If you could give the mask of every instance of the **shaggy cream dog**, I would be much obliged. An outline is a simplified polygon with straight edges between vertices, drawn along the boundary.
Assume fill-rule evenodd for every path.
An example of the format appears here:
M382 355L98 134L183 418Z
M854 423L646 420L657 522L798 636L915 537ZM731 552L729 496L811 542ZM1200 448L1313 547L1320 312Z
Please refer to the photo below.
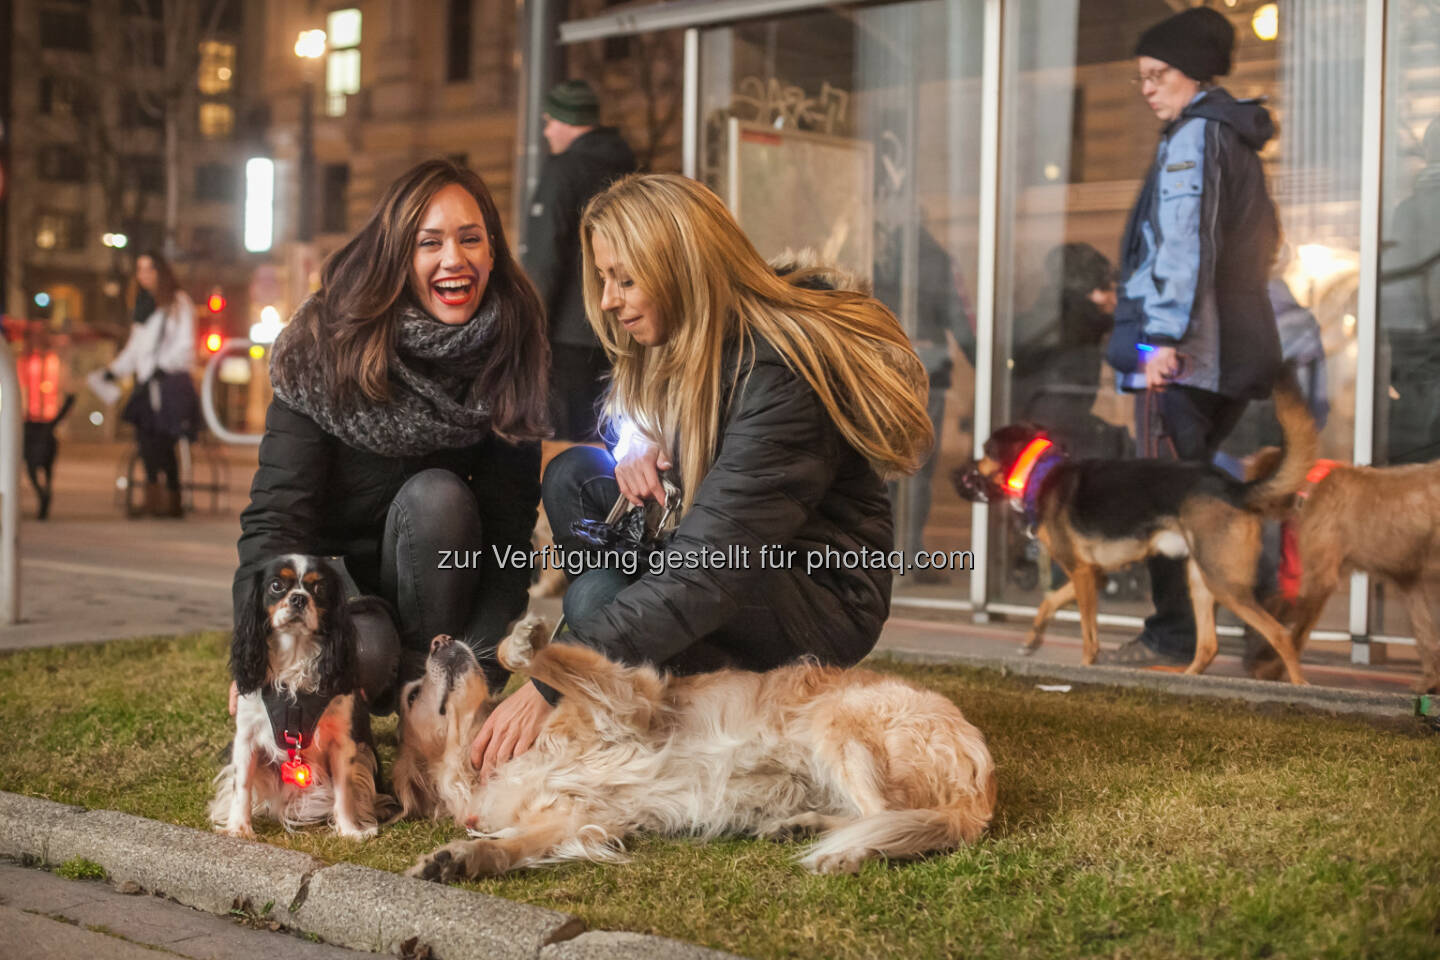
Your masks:
M912 857L974 841L990 823L996 796L994 766L983 736L948 699L874 672L797 664L762 674L732 670L674 679L647 667L624 667L583 646L548 642L545 622L530 616L500 645L501 663L553 686L564 695L531 750L503 765L488 783L478 784L468 749L493 705L468 647L442 635L433 641L425 675L402 691L400 754L393 775L406 815L451 816L479 838L454 842L419 859L409 875L446 882L566 859L621 860L625 836L640 831L707 838L734 833L778 838L800 833L823 832L800 856L806 868L825 873L853 873L867 859Z

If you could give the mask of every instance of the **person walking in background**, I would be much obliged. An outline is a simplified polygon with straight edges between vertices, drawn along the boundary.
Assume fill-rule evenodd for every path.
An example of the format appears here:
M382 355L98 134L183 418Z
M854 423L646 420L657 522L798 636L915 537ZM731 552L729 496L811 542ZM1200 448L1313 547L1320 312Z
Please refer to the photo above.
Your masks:
M585 80L568 80L556 85L544 98L544 135L551 152L543 168L530 206L523 263L540 295L547 313L552 356L550 412L555 439L582 442L597 440L596 409L609 363L586 318L581 280L580 214L586 203L614 180L637 169L634 154L615 128L599 126L599 101Z
M1116 300L1113 265L1102 253L1089 244L1076 242L1057 246L1046 255L1046 283L1031 310L1017 318L1012 354L1013 418L1037 422L1049 430L1053 439L1075 457L1120 457L1126 452L1113 439L1122 435L1128 448L1128 432L1102 420L1092 413L1099 391L1105 341L1112 327Z
M1429 123L1421 140L1425 164L1414 180L1413 192L1396 206L1382 244L1380 301L1382 330L1389 348L1388 381L1377 395L1386 406L1385 429L1380 446L1388 463L1424 463L1440 455L1440 318L1440 117Z
M1154 161L1127 223L1121 251L1121 289L1107 359L1130 384L1144 391L1137 397L1136 424L1141 453L1162 446L1180 460L1209 462L1251 400L1268 396L1281 364L1281 348L1266 284L1278 245L1278 220L1257 152L1275 133L1269 113L1256 102L1236 100L1213 80L1230 72L1235 36L1229 21L1214 9L1193 7L1156 24L1142 35L1136 48L1139 88L1163 128ZM1194 657L1195 629L1184 560L1156 557L1148 561L1156 609L1140 635L1117 650L1101 651L1100 661L1136 666L1187 663Z
M142 508L131 516L147 513L155 516L182 517L181 481L176 446L181 436L194 440L199 424L199 402L190 373L195 357L195 314L193 302L179 286L170 264L156 253L142 253L136 260L137 295L130 335L123 349L105 368L102 375L109 381L133 375L134 389L120 417L134 426L147 484Z

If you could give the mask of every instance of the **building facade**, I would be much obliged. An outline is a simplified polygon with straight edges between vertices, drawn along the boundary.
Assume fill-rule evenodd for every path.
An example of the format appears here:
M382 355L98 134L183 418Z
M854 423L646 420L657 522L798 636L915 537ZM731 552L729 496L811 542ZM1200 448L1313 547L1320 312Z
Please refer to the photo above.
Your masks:
M248 272L237 243L241 195L240 169L234 161L262 132L253 94L257 65L251 58L251 9L241 2L168 3L161 0L12 0L6 40L10 55L4 306L9 336L17 343L28 417L50 417L66 391L81 393L79 412L65 427L71 436L112 436L114 425L84 387L83 374L107 361L129 331L134 256L155 249L173 259L182 285L199 305L201 331L224 330L245 307ZM214 293L222 308L212 313L204 306Z

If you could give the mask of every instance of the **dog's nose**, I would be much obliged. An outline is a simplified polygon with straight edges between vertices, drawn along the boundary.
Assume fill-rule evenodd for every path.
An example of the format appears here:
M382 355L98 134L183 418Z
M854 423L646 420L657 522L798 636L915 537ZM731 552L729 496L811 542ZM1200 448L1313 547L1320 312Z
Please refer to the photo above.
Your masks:
M306 594L298 592L292 592L289 596L287 601L290 606L296 610L300 610L305 608L309 599Z
M431 653L436 653L451 645L454 641L452 636L444 634L438 634L432 641L430 648Z

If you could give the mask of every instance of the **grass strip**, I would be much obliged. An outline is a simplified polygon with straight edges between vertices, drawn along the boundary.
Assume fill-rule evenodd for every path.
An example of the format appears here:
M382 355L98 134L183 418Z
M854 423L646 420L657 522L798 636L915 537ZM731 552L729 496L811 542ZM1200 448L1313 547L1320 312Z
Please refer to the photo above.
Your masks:
M796 846L741 839L709 843L641 837L625 866L567 864L477 883L476 890L576 914L593 928L655 933L756 957L1436 957L1440 952L1440 739L1416 721L1386 721L1173 696L1139 690L1078 686L1068 694L1040 692L1033 680L977 670L880 662L878 666L950 696L987 735L1000 772L999 808L992 832L970 849L912 864L870 864L857 877L813 877L792 865ZM224 709L226 638L214 633L19 652L0 656L0 789L206 829L210 782L233 731ZM319 856L398 872L460 831L446 823L402 822L362 845L315 830L291 834L257 820L263 841ZM394 720L377 723L383 762L393 761Z

